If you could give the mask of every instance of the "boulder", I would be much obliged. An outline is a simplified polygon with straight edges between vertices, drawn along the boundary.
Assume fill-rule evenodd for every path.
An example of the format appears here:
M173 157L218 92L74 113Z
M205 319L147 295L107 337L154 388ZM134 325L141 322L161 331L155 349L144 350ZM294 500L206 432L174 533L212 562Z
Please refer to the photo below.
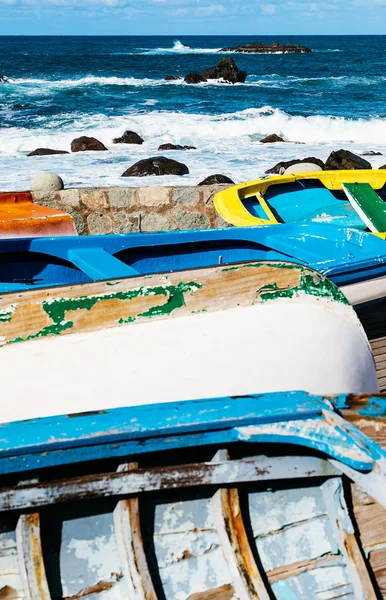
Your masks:
M349 151L341 149L341 150L331 153L326 162L325 168L328 170L344 170L367 169L373 169L370 163L364 159L360 157Z
M169 75L164 78L165 81L174 81L181 80L182 78L178 76L171 76Z
M107 148L100 141L93 137L82 136L75 139L71 142L71 152L90 151L107 151Z
M283 142L286 141L275 133L270 135L269 135L261 140L259 141L262 143L272 143Z
M322 171L323 170L320 166L315 164L316 163L309 163L303 162L301 163L297 163L287 168L284 172L286 174L292 174L306 172Z
M190 84L197 84L208 81L204 78L204 77L197 73L190 73L186 75L184 79L185 83Z
M228 57L221 60L216 66L206 69L202 74L203 77L208 80L213 79L222 79L225 81L233 84L238 83L244 83L248 74L244 71L239 70L233 59Z
M378 169L386 169L386 163L385 165L378 167Z
M295 53L310 53L313 51L309 48L296 44L280 44L278 41L272 44L268 44L259 42L254 42L249 44L243 44L228 48L224 48L219 51L222 52L233 52L244 53L267 54L284 53L282 54Z
M122 143L125 144L139 144L137 145L143 144L144 140L135 132L131 131L125 131L123 135L121 137L113 139L113 143L116 144Z
M225 184L234 184L234 181L233 181L228 177L224 175L220 174L216 174L209 176L198 184L198 186L208 185Z
M270 169L265 172L268 174L283 174L287 169L293 165L298 164L306 164L311 163L320 167L321 171L325 169L325 164L319 159L313 157L309 157L304 159L297 159L289 161L284 161L280 162Z
M158 147L158 151L167 150L195 150L197 149L193 146L181 145L169 143L164 143L166 144L162 144Z
M58 155L69 154L69 152L60 150L57 150L45 148L38 148L31 152L27 155L28 157L33 156Z
M381 152L373 151L367 151L362 153L362 156L382 156L382 154Z
M30 188L32 192L45 192L49 193L57 191L63 190L64 186L63 181L60 176L54 173L48 172L40 172L33 178L31 184L31 188Z
M125 171L122 175L122 177L141 177L153 175L161 176L162 175L177 175L181 176L189 173L188 167L184 164L168 158L160 156L162 157L154 157L140 160Z

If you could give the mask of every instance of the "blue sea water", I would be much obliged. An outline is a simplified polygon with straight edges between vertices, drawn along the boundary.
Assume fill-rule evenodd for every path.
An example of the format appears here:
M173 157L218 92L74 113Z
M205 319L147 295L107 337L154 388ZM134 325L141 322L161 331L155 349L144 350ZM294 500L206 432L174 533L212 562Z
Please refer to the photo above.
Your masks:
M150 37L0 37L0 71L9 81L0 86L0 189L27 189L31 178L37 171L50 170L60 173L67 185L193 184L212 173L223 173L238 181L255 178L280 160L313 155L325 159L331 151L342 147L361 153L368 150L383 151L386 147L386 36L244 37L240 36ZM226 56L218 51L223 47L260 40L267 42L295 42L312 48L312 54L251 55L232 53L235 63L249 74L245 84L228 85L218 81L192 86L180 81L164 82L165 75L183 76L192 71L200 72ZM162 153L188 164L191 174L180 178L173 177L134 179L121 179L122 172L137 160L159 154L158 145L166 142L194 145L197 151ZM40 146L69 151L71 140L81 134L99 138L108 148L108 152L27 158L27 153ZM136 131L146 140L142 146L113 145L112 140L127 129ZM274 132L284 137L286 144L262 145L259 140ZM381 156L370 159L374 166L385 164L386 158Z

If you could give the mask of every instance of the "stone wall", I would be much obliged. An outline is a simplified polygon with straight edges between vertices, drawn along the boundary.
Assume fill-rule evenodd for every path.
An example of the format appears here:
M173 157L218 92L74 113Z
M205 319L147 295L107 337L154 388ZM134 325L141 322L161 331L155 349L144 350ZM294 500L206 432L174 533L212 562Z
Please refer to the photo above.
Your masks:
M229 186L218 186L154 187L132 188L126 187L104 188L75 188L49 194L33 192L34 201L39 204L60 209L73 215L79 235L118 233L163 231L216 228L229 226L215 211L213 201L215 194Z

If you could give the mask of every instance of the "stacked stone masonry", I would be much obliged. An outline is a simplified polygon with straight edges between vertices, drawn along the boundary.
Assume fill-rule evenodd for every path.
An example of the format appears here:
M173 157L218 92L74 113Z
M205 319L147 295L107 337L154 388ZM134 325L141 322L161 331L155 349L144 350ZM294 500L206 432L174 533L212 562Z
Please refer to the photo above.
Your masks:
M41 205L60 209L72 215L79 235L119 233L164 231L218 228L230 226L216 213L213 202L215 194L229 186L223 185L216 186L156 187L130 188L126 187L104 188L74 188L52 193L33 192L34 201Z

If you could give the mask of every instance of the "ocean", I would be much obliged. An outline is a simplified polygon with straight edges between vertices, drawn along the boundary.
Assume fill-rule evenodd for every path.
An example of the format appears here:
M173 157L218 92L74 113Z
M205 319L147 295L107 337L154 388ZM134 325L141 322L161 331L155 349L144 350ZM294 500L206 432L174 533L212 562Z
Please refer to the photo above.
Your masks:
M0 37L0 71L9 81L0 85L0 190L28 189L32 176L41 170L59 173L67 186L193 185L214 172L224 174L239 182L256 178L279 161L312 156L326 159L332 150L348 149L359 154L371 150L386 153L386 36L318 36L274 37L257 35L252 37L235 36L113 37ZM212 66L227 54L219 52L220 48L253 41L298 43L312 48L312 54L231 55L240 69L248 72L245 84L227 85L218 81L190 86L181 81L164 82L166 75L180 76ZM162 154L185 163L190 171L190 175L121 179L122 173L137 160ZM94 136L108 146L109 152L91 152L41 157L27 157L27 153L39 147L70 150L71 140L82 135ZM145 139L144 145L116 145L111 141L128 129L135 131ZM158 152L158 145L168 142L197 146L197 150ZM272 132L285 137L286 143L262 144L258 141ZM386 163L386 156L374 156L369 160L375 168Z

